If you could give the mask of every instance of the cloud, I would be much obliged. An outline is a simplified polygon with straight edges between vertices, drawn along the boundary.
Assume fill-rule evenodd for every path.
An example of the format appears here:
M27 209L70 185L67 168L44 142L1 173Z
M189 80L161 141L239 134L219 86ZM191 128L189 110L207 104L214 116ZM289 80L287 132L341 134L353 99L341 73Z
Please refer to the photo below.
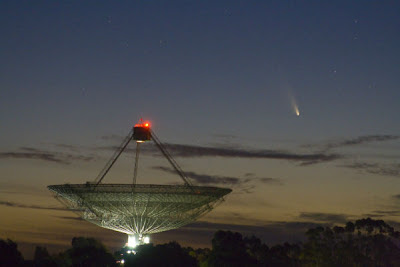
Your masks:
M380 142L385 141L396 140L400 138L400 136L396 135L368 135L366 136L362 136L352 139L346 140L337 144L339 146L359 145L361 144L375 142Z
M103 140L109 141L112 140L110 141L115 141L122 142L123 141L125 137L119 135L113 134L109 135L101 136L102 141Z
M185 172L186 176L196 182L194 184L203 185L219 185L242 186L253 182L257 182L265 184L271 184L280 185L283 183L279 179L273 178L260 178L254 177L248 178L250 177L243 178L226 176L222 176L202 174L197 173L193 172ZM174 170L170 168L161 166L156 166L152 168L154 169L169 173L176 174ZM242 188L248 191L249 193L252 188Z
M239 158L262 159L270 159L285 160L299 162L303 165L313 164L327 162L342 158L342 156L337 154L314 153L302 154L273 150L251 150L222 147L208 147L166 143L165 146L173 157L183 157L187 158L202 157L220 157ZM142 148L142 151L146 153L157 153L155 145L150 145ZM108 149L115 150L118 148L114 146L112 147L103 147L99 149Z
M42 153L34 152L33 153L27 152L0 152L0 158L5 158L24 159L35 159L47 161L64 164L68 164L70 163L62 159L58 158L54 154L50 153L46 153L40 152Z
M218 147L193 146L191 145L174 144L166 143L165 146L173 157L193 158L198 157L215 157L238 158L263 159L268 159L285 160L298 162L302 165L307 165L333 161L342 158L342 156L338 154L312 153L302 154L272 150L250 150L216 146ZM145 153L151 153L154 155L162 156L161 155L154 144L150 144L146 146L142 146L141 151ZM115 151L119 148L116 146L104 146L96 148L100 150L110 150ZM131 153L136 149L128 147L125 151Z
M374 210L366 214L363 214L363 217L379 218L384 217L399 217L400 215L400 209L398 209L398 205L400 200L400 194L394 194L396 195L392 195L389 199L390 203L390 205L381 206L383 210Z
M0 200L0 205L10 207L22 208L35 209L55 210L64 211L71 211L70 209L59 207L40 206L38 205L29 205L17 203L13 202L3 201Z
M306 240L305 233L308 229L317 227L318 226L328 226L328 224L324 224L311 222L265 222L261 225L228 224L205 222L199 221L181 228L157 234L155 238L161 242L168 242L168 240L179 240L180 244L189 246L208 247L210 246L210 240L212 240L214 233L219 230L238 232L245 236L250 236L254 235L270 246L284 242L288 242L292 243ZM249 224L254 222L250 219L246 219Z
M246 186L241 186L239 189L239 191L236 190L232 193L235 194L249 194L254 193L254 189L257 187L254 185L244 185Z
M0 152L0 158L13 159L31 159L40 160L57 163L62 164L69 164L73 161L90 161L95 158L92 156L85 156L74 154L69 153L57 152L47 151L29 147L20 147L19 151L7 152Z
M400 216L400 210L388 210L384 211L376 210L377 211L372 211L372 213L376 215L389 216Z
M299 216L299 218L309 220L316 222L336 223L344 223L348 221L348 216L343 214L326 213L310 212L301 212Z
M63 144L59 143L57 144L53 144L55 147L68 150L75 152L79 152L78 151L82 150L82 146L78 146L67 144Z
M362 217L377 218L381 218L386 216L381 214L365 213L367 214L363 214Z
M264 231L267 229L274 229L269 231L281 230L284 231L296 230L304 231L303 233L310 228L315 227L321 225L320 223L310 222L304 222L294 221L290 222L284 221L276 221L272 222L266 221L261 225L255 225L233 224L228 224L205 222L200 222L196 222L187 226L191 228L203 229L226 230L237 231L242 233L251 232L258 229ZM250 218L247 222L254 223ZM257 220L255 222L259 224L261 222Z
M320 162L333 160L338 158L338 155L329 155L317 153L307 154L299 154L287 152L283 152L274 150L254 150L234 149L230 148L208 147L186 145L174 144L166 144L167 148L177 157L200 157L205 156L228 157L253 158L268 159L280 159L296 161L305 161L303 162L313 161Z
M220 144L216 144L208 146L198 146L182 144L163 143L163 144L173 157L193 158L206 157L242 158L257 159L270 159L291 161L300 163L300 165L308 165L332 161L343 158L342 155L334 153L315 152L305 153L299 153L287 151L263 149L252 149L240 148L238 144L227 143L222 145ZM154 155L155 156L162 156L154 142L141 147L141 152ZM92 148L96 150L102 150L115 151L121 148L115 145L106 145ZM112 135L104 136L101 138L105 140L121 141L123 137ZM135 152L135 147L130 145L124 151L130 153ZM234 138L233 136L229 136L230 138Z
M238 178L234 177L218 176L214 176L202 174L198 174L193 172L185 172L186 176L190 178L196 182L198 184L204 185L205 184L220 184L235 185L243 183L245 181L242 181ZM160 166L156 166L152 168L158 170L165 172L173 174L177 174L176 173L173 169L166 167Z
M79 221L84 221L84 219L80 217L72 216L53 216L55 217L68 220Z
M400 164L392 164L374 163L360 162L356 162L351 164L340 165L340 167L350 168L359 170L364 171L368 173L381 175L388 176L400 177Z
M325 151L336 148L341 147L349 146L353 146L374 142L380 142L396 140L400 139L400 135L364 135L366 136L361 136L354 138L340 141L336 142L329 142L323 145L322 146L323 147ZM320 146L322 145L308 145L312 147L315 146Z

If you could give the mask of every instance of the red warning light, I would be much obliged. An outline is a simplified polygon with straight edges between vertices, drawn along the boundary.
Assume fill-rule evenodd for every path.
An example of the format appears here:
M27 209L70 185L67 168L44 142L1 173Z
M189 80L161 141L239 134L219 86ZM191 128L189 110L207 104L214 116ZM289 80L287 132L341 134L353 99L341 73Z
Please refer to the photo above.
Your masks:
M140 119L139 123L135 124L134 127L144 127L148 128L150 127L150 123L148 122L144 122L142 121L144 120Z
M142 142L151 140L151 136L150 123L148 122L143 122L143 120L141 119L138 124L135 125L133 131L134 129L133 135L133 139L137 141L138 142Z

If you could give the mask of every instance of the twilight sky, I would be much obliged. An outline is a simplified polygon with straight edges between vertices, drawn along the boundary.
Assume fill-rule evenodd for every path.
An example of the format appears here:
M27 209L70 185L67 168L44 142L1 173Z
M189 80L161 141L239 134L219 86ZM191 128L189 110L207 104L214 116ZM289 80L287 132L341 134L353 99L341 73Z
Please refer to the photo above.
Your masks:
M154 130L195 184L228 187L234 189L222 205L193 225L174 231L152 236L155 243L176 240L184 245L209 246L212 234L217 229L227 229L260 236L270 243L296 240L302 231L316 224L338 224L368 216L400 224L400 104L400 16L400 2L394 1L291 1L109 1L0 1L0 238L13 238L29 255L31 247L38 244L60 248L68 244L73 236L84 235L93 236L116 248L126 242L125 235L102 229L77 219L74 213L65 211L46 189L46 185L92 181L132 126L142 117L152 123ZM179 178L172 175L165 160L154 153L149 143L141 160L138 182L168 184L180 182ZM132 176L133 151L125 155L104 183L129 183Z

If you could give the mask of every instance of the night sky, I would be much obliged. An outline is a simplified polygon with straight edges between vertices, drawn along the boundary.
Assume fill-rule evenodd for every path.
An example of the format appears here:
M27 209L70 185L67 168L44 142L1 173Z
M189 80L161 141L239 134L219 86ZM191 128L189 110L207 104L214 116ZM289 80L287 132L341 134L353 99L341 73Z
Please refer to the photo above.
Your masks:
M400 88L400 3L396 1L108 1L3 1L0 7L0 238L10 238L17 242L27 256L35 245L46 245L50 251L66 247L74 236L85 235L100 239L110 247L122 247L126 241L126 235L103 229L81 220L72 212L67 212L45 187L50 184L81 183L93 180L134 124L141 118L150 121L154 130L196 185L228 187L234 190L220 206L196 223L179 230L153 235L155 243L174 241L195 247L209 247L214 230L224 229L257 235L269 244L299 240L304 230L317 224L338 224L367 217L384 220L395 226L400 222ZM172 175L165 160L152 152L152 144L142 154L138 183L168 184L181 183L179 177ZM105 179L104 183L130 183L133 171L132 148Z

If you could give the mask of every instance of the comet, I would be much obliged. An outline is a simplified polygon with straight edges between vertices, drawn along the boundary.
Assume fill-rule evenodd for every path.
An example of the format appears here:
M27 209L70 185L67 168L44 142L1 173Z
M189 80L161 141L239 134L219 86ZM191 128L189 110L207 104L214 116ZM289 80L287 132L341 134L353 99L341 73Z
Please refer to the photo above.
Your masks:
M296 116L300 116L300 113L298 105L296 100L291 92L289 92L289 96L291 104L293 111L296 115Z
M295 112L297 116L300 116L300 113L298 108L296 104L294 107L293 107Z

